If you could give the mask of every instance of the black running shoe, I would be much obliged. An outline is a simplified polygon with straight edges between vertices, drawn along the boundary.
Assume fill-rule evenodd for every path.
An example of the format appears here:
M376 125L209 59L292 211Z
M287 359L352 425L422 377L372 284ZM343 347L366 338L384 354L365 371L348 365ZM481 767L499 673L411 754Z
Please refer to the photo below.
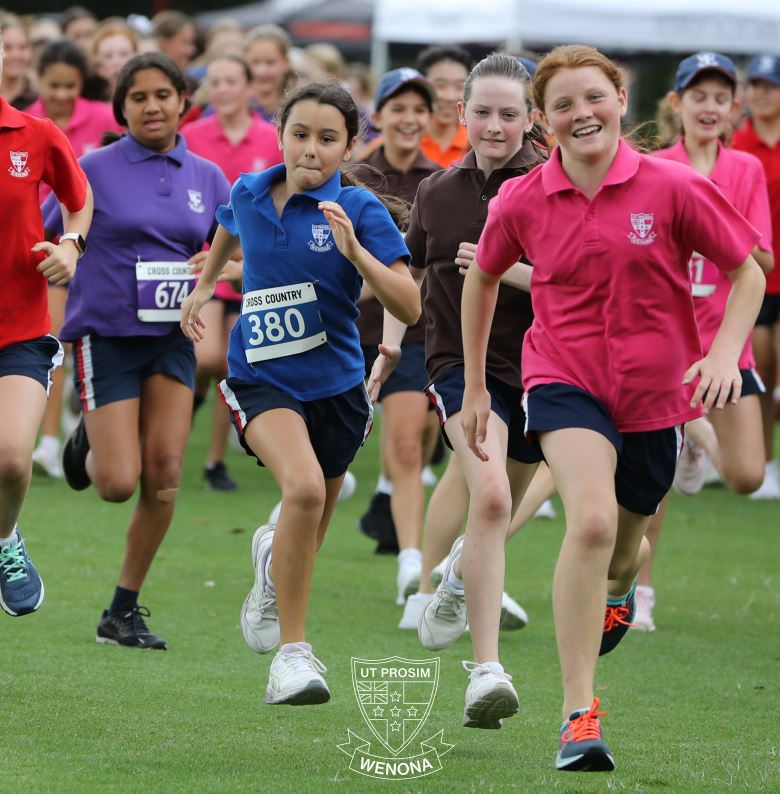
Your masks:
M224 491L232 491L238 489L238 485L235 480L231 477L227 468L223 462L218 462L207 466L204 470L204 477L209 487L215 490Z
M358 522L359 529L367 536L378 542L376 553L381 554L398 554L398 548L397 537L390 506L390 495L383 493L375 492L367 510L360 518Z
M62 461L64 476L69 486L73 489L79 491L86 489L91 483L85 464L88 452L90 448L83 416L77 426L66 443L64 448Z
M96 642L102 644L122 645L135 648L167 650L167 644L164 639L151 633L146 624L144 618L150 616L150 611L144 606L135 605L130 611L114 615L105 609L97 627Z

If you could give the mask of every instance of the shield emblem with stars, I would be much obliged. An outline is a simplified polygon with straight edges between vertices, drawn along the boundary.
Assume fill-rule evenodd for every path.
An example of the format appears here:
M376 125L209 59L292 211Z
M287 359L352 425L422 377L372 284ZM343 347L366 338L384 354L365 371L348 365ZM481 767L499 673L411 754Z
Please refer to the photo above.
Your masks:
M631 213L631 222L635 231L641 239L645 239L651 230L653 225L654 217L654 213L639 213L637 214Z
M17 173L21 173L25 168L28 158L28 152L18 151L9 151L10 159L13 167Z
M439 659L411 660L395 656L379 660L371 660L352 658L352 670L353 686L362 716L375 737L394 755L398 755L414 738L425 723L434 701L438 683Z
M317 246L323 247L331 233L331 227L327 224L312 224L311 229L313 238Z

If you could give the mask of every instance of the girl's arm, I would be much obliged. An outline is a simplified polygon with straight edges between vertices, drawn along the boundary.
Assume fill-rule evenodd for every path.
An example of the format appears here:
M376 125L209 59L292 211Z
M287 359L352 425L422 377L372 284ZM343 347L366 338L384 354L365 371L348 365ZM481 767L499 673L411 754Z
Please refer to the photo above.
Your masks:
M725 313L709 352L705 357L692 365L684 375L683 384L691 383L697 375L701 377L691 401L691 408L701 404L707 409L714 407L723 409L730 392L732 403L736 403L740 398L742 381L738 366L738 360L760 309L764 293L766 279L760 267L751 254L743 264L727 273L732 285Z
M57 245L47 241L38 242L32 247L32 251L46 251L47 257L37 265L37 270L48 279L51 284L65 286L75 275L79 253L73 241L69 240L63 240ZM91 223L94 206L93 194L89 183L87 183L85 201L81 209L75 212L70 212L65 205L61 204L63 227L66 232L76 232L86 239ZM47 240L51 239L50 235Z
M765 251L756 245L751 254L758 264L766 277L774 268L774 257L772 252Z
M532 269L531 265L521 262L517 262L506 271L500 278L501 283L526 292L530 292ZM459 265L459 273L465 276L474 261L477 245L469 242L462 242L459 247L458 254L455 259L455 263Z
M402 322L408 325L414 324L419 318L421 311L420 292L409 272L407 265L400 259L386 267L369 253L358 241L351 221L341 206L335 202L325 201L318 204L331 227L334 240L339 250L355 267L370 287L383 306Z
M214 290L220 274L227 261L240 245L240 239L231 235L223 226L219 225L212 241L200 278L192 292L185 300L182 305L180 327L185 336L195 342L201 341L206 325L200 317L200 310L213 296Z
M469 447L480 460L487 461L488 457L481 445L485 440L491 401L486 385L485 373L487 345L494 314L501 277L485 273L476 262L466 272L461 304L461 314L465 375L465 386L461 414L461 421Z

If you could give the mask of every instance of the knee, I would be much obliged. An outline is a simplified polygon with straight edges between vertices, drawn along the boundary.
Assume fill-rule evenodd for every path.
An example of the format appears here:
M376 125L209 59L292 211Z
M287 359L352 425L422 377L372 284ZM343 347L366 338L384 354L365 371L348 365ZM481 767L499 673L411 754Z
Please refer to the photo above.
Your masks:
M179 454L173 454L162 451L143 461L143 478L146 489L150 492L155 493L179 488L183 461L183 456Z
M410 436L401 436L401 437L390 440L389 449L390 454L388 464L393 467L405 471L412 469L416 471L420 469L422 464L422 446L421 439Z
M507 523L511 516L511 495L508 482L496 477L489 477L477 483L470 494L470 512L479 523L480 528L486 525L495 525Z
M750 468L745 468L734 471L724 471L724 476L727 486L735 493L744 495L752 493L758 489L763 483L764 473L763 467L759 468L755 467Z
M324 509L326 494L324 478L320 476L305 474L290 478L290 482L283 485L283 502L286 508L306 513L321 513Z
M617 534L617 509L610 506L599 507L594 505L584 510L579 516L575 526L575 534L580 544L589 550L601 550L607 548L614 548Z
M93 483L101 499L108 502L119 503L128 501L134 495L138 479L137 474L129 471L112 471L103 473L97 472Z
M13 447L4 446L0 448L0 483L7 485L14 486L23 484L30 476L31 465L29 457L24 456L21 450Z

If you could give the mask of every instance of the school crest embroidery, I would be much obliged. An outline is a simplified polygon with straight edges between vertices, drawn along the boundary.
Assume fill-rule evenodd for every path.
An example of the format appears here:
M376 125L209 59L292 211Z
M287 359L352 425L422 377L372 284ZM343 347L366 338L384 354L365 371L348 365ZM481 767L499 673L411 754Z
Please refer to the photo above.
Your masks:
M201 191L191 189L187 189L189 199L188 202L188 207L194 212L201 213L205 212L205 205L203 204Z
M312 251L321 252L325 252L329 251L333 248L334 242L330 237L331 233L331 227L327 224L312 224L311 229L313 239L308 242L308 246Z
M22 178L28 176L30 169L27 165L28 159L28 152L16 151L9 151L9 154L12 167L8 169L8 173L12 176L18 178Z
M631 213L630 217L632 226L635 231L629 232L628 237L633 244L640 245L647 245L652 244L657 236L656 232L652 231L654 217L654 213Z
M699 69L718 65L717 57L715 53L711 52L704 52L696 54L697 66Z
M774 71L775 65L775 57L771 55L764 55L760 57L756 67L756 71L763 74L770 74Z

